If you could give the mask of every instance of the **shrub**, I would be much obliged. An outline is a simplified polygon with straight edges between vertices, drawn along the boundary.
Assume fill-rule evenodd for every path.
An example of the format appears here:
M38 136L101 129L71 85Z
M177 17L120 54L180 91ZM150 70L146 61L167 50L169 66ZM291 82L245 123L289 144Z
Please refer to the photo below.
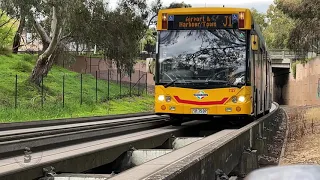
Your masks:
M22 59L24 61L29 62L33 62L35 59L33 55L27 54L23 54Z
M5 47L4 47L0 45L0 55L12 56L11 55L11 50L9 48Z
M19 72L30 72L32 71L32 67L31 64L23 60L18 60L17 62L13 63L12 68Z

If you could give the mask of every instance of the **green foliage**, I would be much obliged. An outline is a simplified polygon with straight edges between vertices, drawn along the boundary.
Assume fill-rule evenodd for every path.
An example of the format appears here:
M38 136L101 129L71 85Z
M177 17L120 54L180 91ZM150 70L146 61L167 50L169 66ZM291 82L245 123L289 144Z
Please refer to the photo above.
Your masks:
M289 42L290 31L293 29L294 25L294 21L286 15L280 10L279 10L277 6L271 4L268 9L266 14L262 13L259 13L256 9L252 8L251 10L253 16L255 20L259 25L267 44L268 48L273 49L283 49L288 48L289 45L288 40Z
M163 7L163 2L160 0L154 0L151 4L151 11L153 15L157 15L159 10L161 10Z
M293 1L285 0L277 0L276 3L281 11L295 20L294 28L291 29L290 36L289 41L288 39L289 48L298 51L302 51L306 52L311 50L315 50L320 52L320 40L319 42L320 36L320 5L319 0L291 0Z
M4 47L9 47L11 44L13 40L15 33L17 29L16 24L17 21L10 17L6 15L6 12L5 12L0 9L0 48L4 49Z
M22 60L21 60L14 62L12 65L12 69L16 70L18 72L31 72L32 70L32 65L26 61Z
M260 27L261 31L264 31L265 29L268 25L265 21L265 20L267 16L267 15L263 13L259 13L255 8L252 8L251 11L253 17L256 22Z
M295 19L307 19L320 18L320 14L319 9L320 5L318 0L275 0L275 2L281 10L292 18Z
M30 63L31 62L35 62L35 56L30 54L22 54L22 60Z
M83 31L80 33L74 33L74 36L79 43L86 43L89 47L93 47L93 45L97 45L98 50L105 56L109 59L116 61L118 67L128 71L134 66L134 60L138 57L140 49L140 42L147 28L145 24L146 17L148 14L146 5L144 0L123 0L119 2L118 7L114 10L107 10L104 3L101 1L92 2L90 8L81 7L83 14L82 13L83 19L79 22L74 22L72 28L76 30L71 32ZM74 14L75 18L79 18L77 14ZM83 26L87 26L86 27L78 29ZM91 10L92 15L89 14Z
M192 7L191 4L186 4L183 0L181 3L173 2L169 5L168 9L175 8L187 8Z
M271 4L268 9L266 17L267 17L269 21L269 25L266 28L264 32L263 32L267 43L269 47L269 48L278 49L284 49L288 48L289 44L288 45L289 36L291 31L294 26L294 21L286 15L281 12L277 7Z
M11 51L8 47L0 46L0 55L4 55L9 56L11 55Z
M98 102L96 103L95 95L96 89L96 80L94 76L87 74L83 76L83 103L80 107L80 73L72 72L57 66L53 67L48 76L44 78L44 106L42 110L41 105L41 88L35 86L28 81L32 68L35 62L36 56L24 54L5 56L0 56L0 76L2 77L0 85L0 122L7 122L31 120L74 117L100 115L126 113L152 110L153 104L153 96L131 97L123 98L125 93L127 96L129 92L129 86L122 84L121 89L122 95L120 100L120 86L116 83L110 82L110 101L106 101L108 93L108 85L106 81L102 80L98 80ZM18 75L18 109L14 109L15 95L15 76ZM63 76L65 77L65 108L62 107L62 98ZM132 93L137 93L135 88Z
M146 33L143 39L142 40L142 46L144 50L145 51L150 52L148 53L155 52L156 46L156 35L155 37L153 33L156 33L156 30L154 29L148 29L146 32Z
M28 32L37 32L44 46L43 53L48 47L50 48L40 61L46 61L61 65L62 61L70 63L74 58L70 57L68 53L64 53L67 49L67 44L71 42L77 44L77 50L79 50L79 45L85 48L81 50L90 51L96 44L98 50L105 56L116 61L118 66L126 70L132 69L134 60L139 56L139 44L147 28L145 24L149 12L147 7L146 0L122 0L118 1L118 6L113 10L109 9L107 1L99 0L94 1L88 0L68 0L42 1L30 0L26 1L14 0L2 0L0 6L4 8L14 16L26 19L26 25ZM38 63L39 67L35 67L35 74L48 74L44 69L50 70L50 67L41 66L41 64L50 64L52 63ZM35 83L39 84L39 77L32 76L30 79ZM35 19L40 16L45 18L39 23L35 23ZM53 35L49 32L60 32L62 33ZM58 23L52 23L55 18ZM34 7L32 11L30 7Z
M125 98L117 100L112 100L107 103L91 104L85 104L81 105L77 104L63 108L61 104L51 105L46 105L43 109L40 107L34 107L22 109L6 108L0 108L0 123L17 122L29 121L36 120L45 120L65 118L87 117L92 116L101 116L115 114L120 114L133 113L153 111L152 110L154 99L152 96L141 96L139 97Z
M297 60L295 63L294 61L291 65L291 66L293 73L293 77L296 78L296 67L299 62Z

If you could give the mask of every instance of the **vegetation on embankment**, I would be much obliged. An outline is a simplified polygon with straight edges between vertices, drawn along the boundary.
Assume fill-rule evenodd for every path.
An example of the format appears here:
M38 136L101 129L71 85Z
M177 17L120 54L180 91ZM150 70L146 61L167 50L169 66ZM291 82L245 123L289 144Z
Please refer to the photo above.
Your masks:
M298 164L306 164L304 163L310 164L314 163L319 164L320 162L320 149L318 148L320 145L320 107L286 107L285 109L289 117L288 122L288 132L287 143L285 147L285 152L282 161L281 165Z
M108 82L103 80L97 80L97 89L96 86L96 78L88 74L82 74L82 92L81 94L81 74L73 72L57 66L53 67L48 76L44 78L44 84L43 89L31 84L28 80L36 60L35 56L26 54L14 55L0 55L0 73L1 77L0 84L0 123L8 122L51 119L90 116L114 114L132 113L152 110L153 104L153 97L150 95L145 95L145 90L142 96L129 97L129 87L123 84L121 86L121 95L119 84L109 82L109 96L108 93ZM133 88L131 93L136 93ZM82 94L82 105L80 105L81 99ZM15 83L17 76L17 87ZM110 100L108 101L108 96Z

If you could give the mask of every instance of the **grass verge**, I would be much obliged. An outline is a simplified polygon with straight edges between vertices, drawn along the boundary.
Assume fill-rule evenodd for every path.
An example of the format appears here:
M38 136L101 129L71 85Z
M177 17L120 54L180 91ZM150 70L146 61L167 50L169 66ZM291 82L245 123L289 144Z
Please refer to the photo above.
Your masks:
M115 114L119 114L134 113L151 111L153 106L153 96L141 96L139 97L130 97L120 99L112 100L108 102L100 103L84 104L82 105L76 104L72 106L67 106L63 108L61 104L51 105L47 105L42 108L20 108L16 109L12 108L4 108L0 109L0 123L17 122L21 122L35 120L46 120L64 118L86 117L93 116L99 116Z
M121 91L119 84L102 80L96 80L94 76L87 74L82 74L82 91L81 88L81 74L70 71L55 65L44 80L43 88L37 87L29 82L28 78L36 61L36 57L31 55L26 54L14 55L0 55L0 73L1 77L0 90L0 122L10 122L34 120L77 117L101 115L131 113L138 112L151 111L153 106L153 98L150 94L137 97L129 97L130 87L124 84L121 85ZM137 89L131 88L131 94L137 94ZM140 89L140 93L146 94ZM15 83L17 76L17 87Z

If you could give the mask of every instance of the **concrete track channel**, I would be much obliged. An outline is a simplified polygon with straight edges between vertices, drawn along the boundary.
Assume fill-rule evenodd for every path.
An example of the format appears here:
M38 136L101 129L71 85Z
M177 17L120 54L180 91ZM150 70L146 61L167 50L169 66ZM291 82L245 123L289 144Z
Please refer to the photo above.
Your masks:
M10 150L21 150L20 155L10 156L2 156L0 160L0 180L11 179L35 179L55 173L71 172L76 173L119 173L149 160L172 151L172 149L178 149L203 137L214 133L230 126L227 124L220 124L218 127L216 123L204 121L197 121L187 122L179 127L173 127L162 117L150 115L148 116L111 120L106 122L108 128L99 130L107 136L93 136L99 131L91 127L98 122L90 122L65 125L40 127L41 131L37 128L2 131L1 133L2 143L1 147L2 155L10 152ZM134 132L129 132L131 126L129 119L134 122L132 119L136 119L137 123L140 128L136 127ZM33 149L31 153L27 155L28 159L26 162L26 155L23 151L24 144ZM119 122L124 122L125 120L126 124L120 125L123 134L119 136ZM30 135L30 133L49 133L49 135ZM110 128L110 123L114 123L115 120L117 125ZM57 134L51 132L52 130L63 131ZM86 127L86 130L79 131L79 127ZM116 135L110 136L110 132L118 132ZM97 124L101 125L105 121L101 121ZM89 136L95 138L82 139ZM20 141L16 136L23 137ZM147 149L153 152L145 153ZM144 122L147 118L149 123ZM65 126L64 131L60 128ZM9 142L10 136L13 140ZM133 149L142 149L137 151ZM138 154L144 154L142 157ZM140 125L147 124L147 126ZM53 172L51 167L54 168Z
M0 158L22 154L25 151L38 151L60 147L68 145L76 144L83 142L130 133L153 128L162 127L168 125L165 117L160 117L150 113L142 113L129 116L112 116L112 119L109 117L82 118L70 120L59 120L61 121L54 120L50 124L48 121L40 122L26 122L24 127L22 123L0 124Z
M240 166L240 171L244 169L248 169L248 164L240 164L244 160L250 164L254 163L256 149L263 151L265 143L276 128L279 122L274 120L279 108L277 104L275 104L272 112L256 121L246 125L238 126L225 123L223 121L193 121L187 122L178 127L174 127L164 123L161 127L155 127L143 130L99 138L81 142L81 138L75 143L37 151L28 156L29 160L26 161L26 155L8 157L0 160L0 180L36 179L51 180L57 179L61 180L68 179L133 179L215 179L215 170L220 169L227 174L230 174L235 168Z

